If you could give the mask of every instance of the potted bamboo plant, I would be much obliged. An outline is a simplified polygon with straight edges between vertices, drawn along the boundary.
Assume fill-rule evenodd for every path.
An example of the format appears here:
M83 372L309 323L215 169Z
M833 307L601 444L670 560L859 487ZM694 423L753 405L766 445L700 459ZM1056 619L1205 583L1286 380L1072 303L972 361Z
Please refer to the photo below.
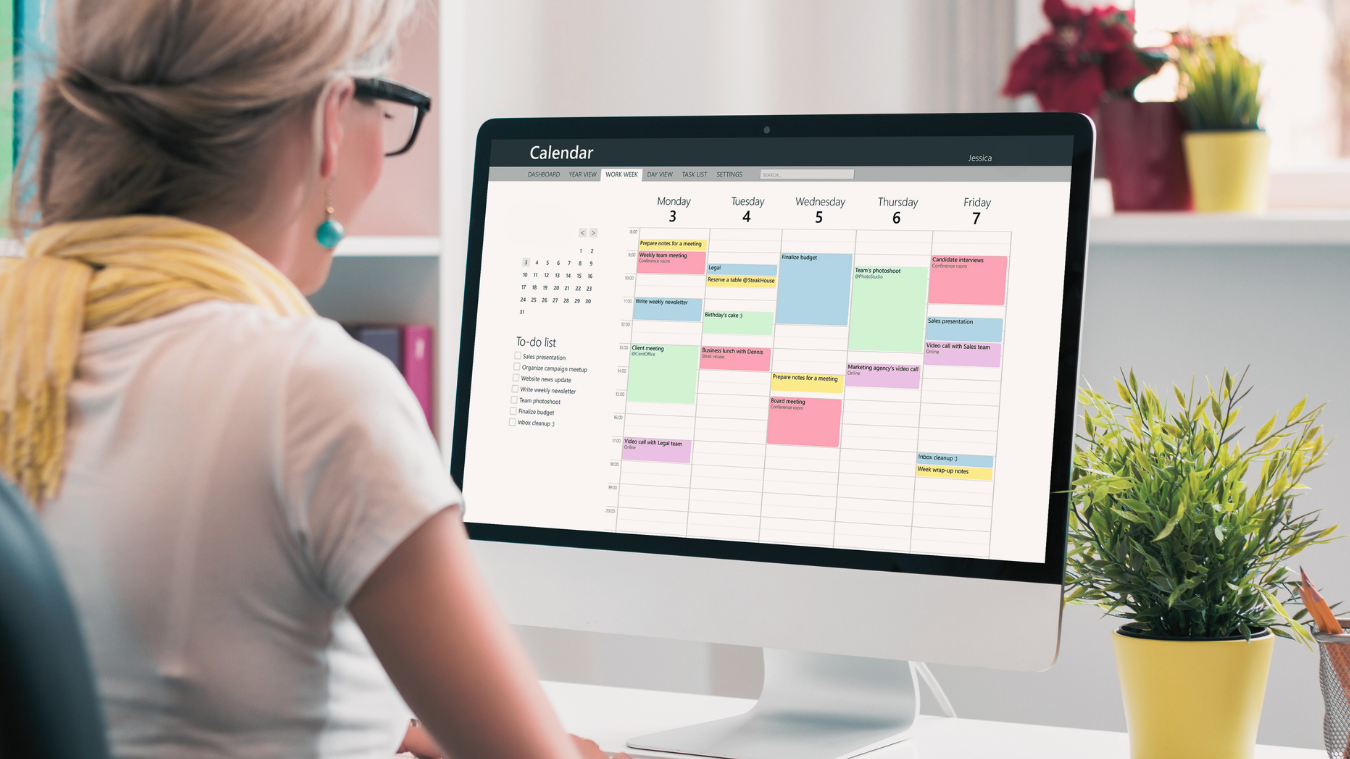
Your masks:
M1075 450L1067 570L1068 601L1096 605L1127 622L1113 634L1133 759L1244 759L1252 755L1275 636L1312 639L1300 621L1305 612L1290 615L1282 604L1297 597L1298 573L1287 566L1289 559L1313 544L1327 542L1335 528L1317 529L1315 513L1294 513L1303 477L1319 466L1327 447L1317 420L1322 407L1306 410L1302 400L1285 416L1272 416L1248 439L1237 426L1238 404L1246 397L1243 382L1225 370L1217 387L1186 393L1174 387L1174 407L1130 374L1117 381L1118 403L1088 388L1080 391L1084 427Z
M1188 127L1183 139L1195 210L1261 212L1267 209L1269 137L1258 125L1261 103L1258 93L1261 65L1246 58L1226 36L1192 38L1178 46L1177 63L1185 94L1179 105Z

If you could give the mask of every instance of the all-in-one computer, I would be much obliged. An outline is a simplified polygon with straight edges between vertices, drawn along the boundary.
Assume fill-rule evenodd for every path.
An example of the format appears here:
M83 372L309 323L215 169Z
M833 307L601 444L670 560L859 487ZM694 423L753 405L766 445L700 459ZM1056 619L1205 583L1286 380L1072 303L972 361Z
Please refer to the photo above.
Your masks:
M757 707L742 717L632 739L633 748L743 759L846 757L898 740L914 720L918 696L908 660L1023 670L1048 668L1057 653L1093 134L1091 122L1075 114L519 119L488 121L478 133L452 459L476 553L506 614L514 623L764 647L766 686Z

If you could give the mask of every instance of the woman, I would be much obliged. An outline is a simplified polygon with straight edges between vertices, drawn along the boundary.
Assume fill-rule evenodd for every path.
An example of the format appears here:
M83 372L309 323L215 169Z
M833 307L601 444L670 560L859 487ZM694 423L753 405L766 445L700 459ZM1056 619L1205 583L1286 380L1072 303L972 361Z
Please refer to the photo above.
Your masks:
M20 485L38 507L74 597L99 680L114 754L120 757L374 757L392 754L404 737L411 707L437 742L456 757L602 757L593 744L568 740L472 563L454 488L414 399L393 366L314 315L304 298L325 282L341 221L355 215L381 174L390 86L379 81L412 0L56 0L58 58L40 93L35 203L43 228L29 238L26 259L0 264L0 471Z

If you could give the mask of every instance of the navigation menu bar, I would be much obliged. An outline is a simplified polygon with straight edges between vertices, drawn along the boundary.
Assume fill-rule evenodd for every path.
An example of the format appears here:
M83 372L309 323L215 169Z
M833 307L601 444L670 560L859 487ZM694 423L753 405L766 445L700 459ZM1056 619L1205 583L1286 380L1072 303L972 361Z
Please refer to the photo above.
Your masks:
M1067 166L929 166L791 167L694 166L690 167L654 167L640 169L642 182L780 182L785 181L820 182L1069 182L1071 168ZM491 166L489 170L489 181L600 181L606 169L559 166L529 167Z

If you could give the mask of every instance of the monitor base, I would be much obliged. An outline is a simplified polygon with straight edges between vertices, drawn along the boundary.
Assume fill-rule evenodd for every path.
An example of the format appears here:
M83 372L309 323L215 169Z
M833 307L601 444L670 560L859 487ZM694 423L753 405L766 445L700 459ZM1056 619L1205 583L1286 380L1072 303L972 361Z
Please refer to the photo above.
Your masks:
M751 711L738 716L637 737L627 741L631 749L685 754L723 759L847 759L903 740L918 714L918 688L909 662L769 649L764 649L765 676L761 696Z

